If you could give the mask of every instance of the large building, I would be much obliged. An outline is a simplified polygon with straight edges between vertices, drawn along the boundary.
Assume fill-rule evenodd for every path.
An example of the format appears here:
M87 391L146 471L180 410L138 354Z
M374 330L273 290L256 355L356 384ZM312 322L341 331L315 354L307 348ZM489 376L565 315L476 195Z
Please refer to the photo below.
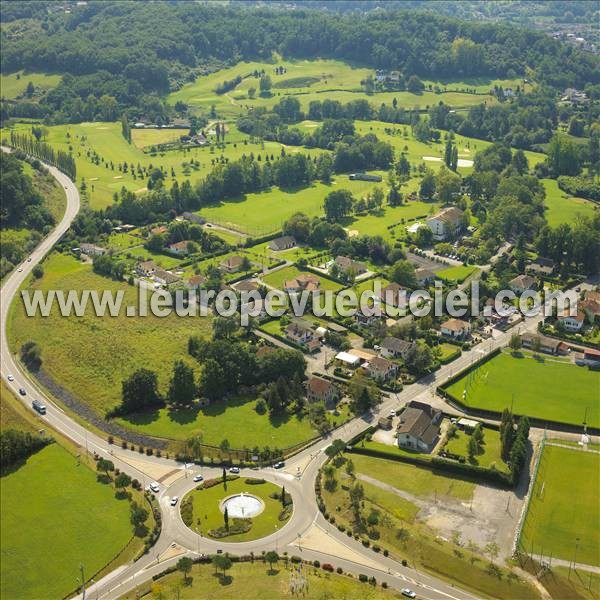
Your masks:
M462 230L465 222L464 216L464 212L455 206L451 206L443 209L435 215L428 218L426 222L433 234L433 238L438 241L453 237L454 235Z

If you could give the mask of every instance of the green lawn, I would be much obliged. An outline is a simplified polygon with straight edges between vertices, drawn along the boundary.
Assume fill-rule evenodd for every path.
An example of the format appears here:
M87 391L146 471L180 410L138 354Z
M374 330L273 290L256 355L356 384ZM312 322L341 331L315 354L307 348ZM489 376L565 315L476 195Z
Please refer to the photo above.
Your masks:
M541 179L546 192L545 204L547 208L545 215L549 225L555 227L563 223L574 224L580 217L594 215L597 209L593 202L580 198L573 197L560 189L556 180L550 179Z
M300 271L296 266L290 266L277 270L262 278L265 284L274 288L282 290L285 281L293 279L302 273L307 273L316 277L320 282L320 290L326 290L337 291L342 289L342 285L336 282L317 275L311 271Z
M48 90L57 86L62 79L62 75L48 75L40 73L27 73L20 71L7 75L2 74L0 77L0 85L2 98L9 100L13 100L23 95L30 81L35 86L36 90Z
M268 414L260 415L255 411L255 400L243 397L239 397L217 402L201 409L184 409L177 411L164 409L133 415L117 420L123 425L150 435L172 439L184 440L201 431L205 444L218 446L225 437L229 440L231 447L237 449L269 446L273 448L286 448L310 439L318 435L306 417L289 416L270 418Z
M445 343L441 343L436 347L440 349L441 354L440 355L440 360L453 360L458 357L461 353L460 347L453 344Z
M214 567L210 564L194 566L189 576L192 580L191 585L184 585L181 573L173 573L161 578L154 584L152 589L159 590L165 598L179 598L183 600L207 600L217 598L221 600L238 600L242 598L249 598L250 589L252 600L295 599L299 597L298 592L293 593L290 587L290 580L294 577L300 579L297 569L301 568L302 576L306 582L306 587L300 596L306 600L344 599L349 600L384 600L399 597L396 593L360 582L356 579L319 570L306 566L300 567L280 561L270 572L269 565L257 559L254 563L235 563L225 579L215 573ZM138 599L133 592L123 597L127 600ZM142 584L139 589L150 590L150 584ZM143 597L150 599L155 595Z
M245 476L227 483L225 487L221 484L205 489L201 486L190 493L193 500L193 522L191 528L202 535L209 536L208 531L224 527L224 517L219 504L230 496L242 493L253 495L261 499L264 504L264 511L252 519L252 527L248 532L221 538L224 543L250 541L276 533L276 528L281 529L286 524L278 518L283 509L281 500L271 498L270 495L274 493L281 494L281 488L269 482L255 485L245 483Z
M184 135L187 135L189 130L183 129L140 129L132 128L131 133L132 142L137 148L144 149L156 145L179 141L179 138Z
M456 282L461 283L468 277L477 270L476 267L465 265L455 266L440 270L436 274L437 277L447 282Z
M74 591L80 574L79 568L82 563L88 576L96 572L113 559L133 536L129 518L129 502L114 500L114 488L97 483L95 473L83 465L77 466L77 460L58 444L52 444L28 459L25 465L1 479L1 529L0 594L4 598L61 598Z
M401 462L376 458L357 454L351 454L357 472L362 473L405 491L416 496L433 497L437 492L437 497L446 496L461 500L470 500L476 484L468 481L452 478L448 476L436 473L428 469Z
M455 437L449 440L445 448L446 451L465 457L469 463L487 468L494 467L499 470L508 470L507 465L501 460L501 443L499 431L488 428L484 428L484 442L479 454L475 455L471 462L468 458L468 443L471 436L460 430L458 430Z
M17 299L11 308L8 331L11 348L16 351L26 340L36 341L41 347L42 369L58 383L101 415L120 402L122 380L142 366L157 371L161 391L166 392L174 361L181 358L200 368L187 354L187 340L192 333L202 334L210 331L211 319L207 317L198 317L193 320L172 314L165 318L154 317L149 310L146 318L127 318L123 307L118 317L97 317L89 307L84 316L64 318L60 316L56 303L48 317L36 316L32 318L27 317L21 300ZM138 305L138 288L119 282L95 274L90 266L79 262L72 257L55 253L44 264L45 277L30 284L30 290L97 290L124 291L123 306Z
M579 425L583 422L587 408L587 423L594 428L600 425L600 408L597 401L600 382L600 373L565 362L559 362L547 356L533 357L531 353L523 352L519 358L503 352L482 365L471 374L465 376L446 388L449 393L468 406L500 412L512 404L513 413L543 419ZM462 395L466 389L466 397Z
M521 545L525 551L530 552L533 544L533 553L568 560L573 560L577 538L579 541L576 562L600 566L600 506L598 502L598 491L600 487L600 454L580 451L546 445L543 452L537 476L532 488L531 499L521 538Z

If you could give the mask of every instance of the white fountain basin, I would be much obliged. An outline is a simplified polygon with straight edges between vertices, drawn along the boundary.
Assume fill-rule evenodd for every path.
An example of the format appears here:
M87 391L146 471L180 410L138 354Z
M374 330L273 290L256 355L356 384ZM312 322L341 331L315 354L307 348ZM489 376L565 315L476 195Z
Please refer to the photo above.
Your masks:
M242 492L241 494L234 495L227 498L221 502L220 508L223 513L227 507L228 515L231 518L252 518L263 512L264 508L264 504L262 500L254 496Z

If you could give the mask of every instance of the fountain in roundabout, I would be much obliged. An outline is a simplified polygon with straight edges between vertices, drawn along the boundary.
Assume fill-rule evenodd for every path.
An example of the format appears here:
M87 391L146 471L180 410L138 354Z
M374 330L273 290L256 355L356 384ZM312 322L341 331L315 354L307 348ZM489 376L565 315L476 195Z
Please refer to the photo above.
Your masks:
M233 495L223 500L220 505L220 508L223 513L227 507L228 516L231 518L252 518L262 513L265 507L263 502L261 499L243 492L239 494Z

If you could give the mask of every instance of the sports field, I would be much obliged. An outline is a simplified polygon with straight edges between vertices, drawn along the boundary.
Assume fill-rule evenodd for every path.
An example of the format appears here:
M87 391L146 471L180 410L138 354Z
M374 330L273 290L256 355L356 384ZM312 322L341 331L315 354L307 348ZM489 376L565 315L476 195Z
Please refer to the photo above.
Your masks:
M77 466L77 459L56 442L30 457L25 465L1 479L1 528L0 595L4 598L21 599L61 598L75 590L82 563L88 576L95 573L113 559L132 537L129 502L114 500L114 488L97 483L95 473L83 465Z
M507 352L501 353L452 384L446 390L459 401L470 407L502 412L504 408L513 408L513 413L559 422L579 425L583 423L587 408L587 422L590 427L600 426L600 407L598 401L598 396L600 389L600 372L542 355L536 358L531 353L523 351L520 356L514 356Z
M531 499L520 542L522 548L525 552L567 560L574 560L576 550L576 562L600 566L600 505L598 501L598 491L600 487L600 454L548 445L544 448L536 478L531 493Z

